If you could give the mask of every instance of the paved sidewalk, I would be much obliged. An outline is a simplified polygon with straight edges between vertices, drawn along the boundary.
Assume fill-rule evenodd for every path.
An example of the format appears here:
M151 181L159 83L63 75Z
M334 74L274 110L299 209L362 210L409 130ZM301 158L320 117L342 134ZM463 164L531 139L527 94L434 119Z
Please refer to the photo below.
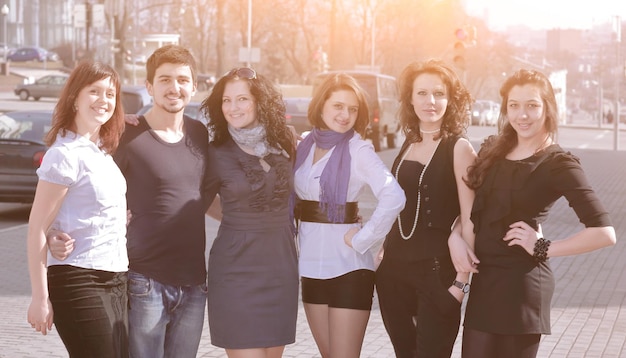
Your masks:
M552 335L543 337L538 356L554 358L591 357L626 357L626 268L625 264L626 244L626 151L571 150L579 156L591 182L610 212L618 237L618 244L613 247L574 257L556 258L551 260L556 279L556 289L552 304ZM0 358L45 357L68 357L54 329L47 337L35 333L26 322L26 312L30 297L25 250L26 225L8 230L0 230L0 264L2 268L0 278ZM393 356L393 350L384 329L376 300L363 345L362 357L384 358ZM556 204L544 229L545 236L556 240L574 232L581 227L573 212L563 199ZM287 346L284 357L319 357L315 344L308 329L304 313L300 305L296 343ZM210 345L206 321L198 357L225 357L224 351ZM457 340L452 357L460 357L460 339ZM207 220L210 238L214 235L215 223ZM385 156L393 156L397 151L385 151Z

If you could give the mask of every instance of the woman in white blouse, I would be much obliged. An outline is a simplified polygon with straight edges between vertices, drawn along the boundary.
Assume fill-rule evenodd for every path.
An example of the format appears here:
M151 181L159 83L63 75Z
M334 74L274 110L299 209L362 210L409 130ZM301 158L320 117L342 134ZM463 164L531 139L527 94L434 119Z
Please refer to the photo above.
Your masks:
M295 167L295 190L297 195L296 214L300 249L299 268L302 279L302 297L309 325L322 357L359 357L372 303L374 284L374 253L404 206L405 196L392 174L375 152L373 146L361 137L369 122L369 113L364 93L354 78L345 74L336 74L329 77L316 89L308 110L308 118L314 128L298 146ZM379 201L369 220L363 224L358 213L358 200L367 185Z
M50 130L45 140L50 147L37 171L39 179L29 221L27 249L32 295L28 313L28 321L35 330L45 335L54 323L70 357L128 357L127 328L127 277L128 261L126 247L126 181L110 155L116 149L124 127L123 111L120 100L120 78L111 66L97 62L82 62L72 72L55 109ZM74 240L74 249L64 261L55 260L48 253L45 234L51 228L68 233Z

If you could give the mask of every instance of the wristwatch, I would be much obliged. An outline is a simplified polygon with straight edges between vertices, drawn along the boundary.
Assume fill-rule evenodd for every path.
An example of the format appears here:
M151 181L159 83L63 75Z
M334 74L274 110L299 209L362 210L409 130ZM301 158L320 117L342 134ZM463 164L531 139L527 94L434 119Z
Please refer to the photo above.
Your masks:
M454 286L460 289L466 294L470 291L470 284L468 283L463 283L459 281L455 280L454 280L452 284Z

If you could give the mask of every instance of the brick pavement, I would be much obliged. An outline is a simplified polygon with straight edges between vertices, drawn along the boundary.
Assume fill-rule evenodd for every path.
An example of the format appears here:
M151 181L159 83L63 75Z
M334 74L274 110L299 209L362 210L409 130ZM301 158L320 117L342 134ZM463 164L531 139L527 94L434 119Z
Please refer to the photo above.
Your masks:
M552 335L543 337L538 357L560 358L583 357L626 357L626 268L623 258L626 254L625 232L626 233L626 151L571 150L579 156L594 187L609 210L618 235L618 243L614 247L574 257L556 258L551 260L557 283L552 305ZM26 312L30 294L25 253L25 243L26 225L15 228L0 230L0 315L0 358L67 357L55 330L45 337L34 332L26 322ZM393 357L393 350L385 332L377 305L376 300L364 341L362 357L382 358ZM544 229L545 236L554 239L559 239L577 230L580 226L573 213L564 200L560 200L555 206ZM308 329L304 313L300 306L297 329L297 342L286 347L284 357L320 357ZM224 351L210 345L206 323L198 357L225 357ZM460 357L460 339L457 340L452 357ZM209 237L214 233L215 223L208 221ZM395 151L385 151L391 157Z

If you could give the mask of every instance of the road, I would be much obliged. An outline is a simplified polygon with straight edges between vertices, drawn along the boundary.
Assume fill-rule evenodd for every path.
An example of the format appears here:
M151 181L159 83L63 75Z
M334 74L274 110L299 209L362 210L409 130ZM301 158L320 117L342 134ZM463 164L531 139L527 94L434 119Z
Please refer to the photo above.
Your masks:
M567 126L562 126L559 130L558 142L565 148L613 150L614 145L614 130L605 125L601 128L595 123L585 120L579 120ZM27 101L21 101L13 92L2 91L0 94L0 112L15 110L53 109L57 101L55 99L43 98L38 101L31 100ZM496 133L496 127L490 127L470 126L468 129L468 135L476 147L480 143L485 136ZM618 149L622 150L626 150L626 125L622 124L622 129L620 132ZM400 139L397 143L401 143Z

